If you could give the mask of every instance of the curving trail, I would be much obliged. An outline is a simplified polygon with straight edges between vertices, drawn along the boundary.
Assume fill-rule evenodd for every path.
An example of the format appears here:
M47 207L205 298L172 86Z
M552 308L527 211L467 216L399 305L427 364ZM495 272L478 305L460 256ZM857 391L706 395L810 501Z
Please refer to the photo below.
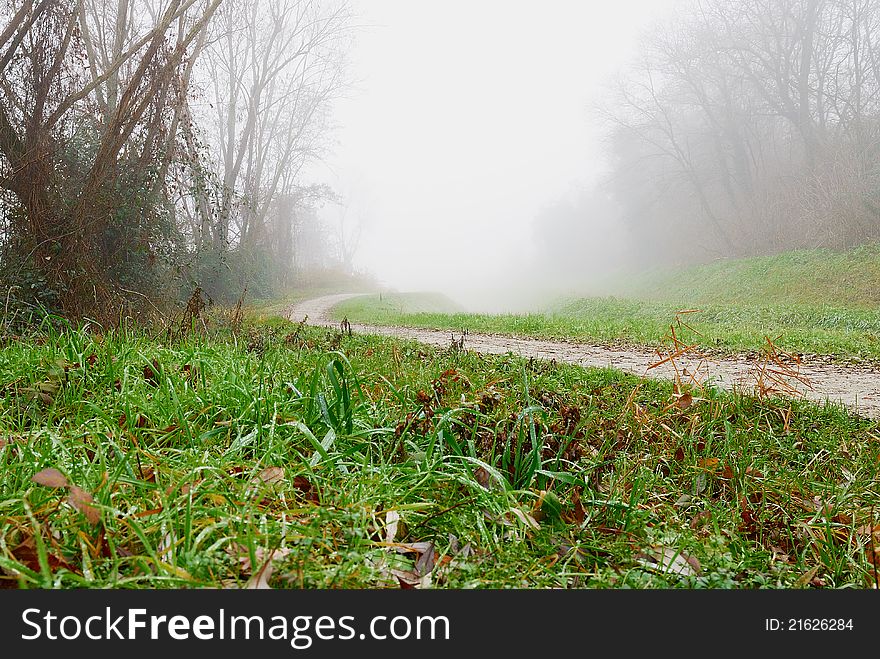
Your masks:
M493 354L513 353L526 357L551 360L593 367L611 367L641 376L673 378L675 373L669 362L653 368L649 367L659 361L657 353L644 349L613 348L600 345L475 333L468 333L464 340L464 349ZM880 418L880 372L868 368L805 362L799 366L799 374L808 380L810 388L793 379L786 380L807 398L819 402L829 401L843 403L859 414L872 418ZM735 387L745 391L754 389L756 362L745 357L700 359L683 357L675 360L680 369L685 368L703 381L728 389ZM309 324L339 328L339 323L329 317L331 309L340 302L361 294L336 294L296 303L285 314L296 323L306 317ZM434 346L450 346L453 336L449 331L390 326L377 326L352 323L352 331L410 339Z

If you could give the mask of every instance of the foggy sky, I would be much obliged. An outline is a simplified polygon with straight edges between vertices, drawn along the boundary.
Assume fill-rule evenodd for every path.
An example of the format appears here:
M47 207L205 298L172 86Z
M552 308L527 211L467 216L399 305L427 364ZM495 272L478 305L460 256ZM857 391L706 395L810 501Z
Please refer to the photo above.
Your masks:
M675 0L552 0L524 2L507 0L352 0L361 25L350 58L354 85L334 107L334 151L314 174L347 196L347 225L360 221L363 227L355 262L398 290L440 290L467 304L489 307L496 290L540 275L528 272L533 258L534 219L544 208L590 184L604 169L600 128L589 107L601 96L603 82L633 56L639 31ZM323 220L335 224L341 209L330 204L321 211Z

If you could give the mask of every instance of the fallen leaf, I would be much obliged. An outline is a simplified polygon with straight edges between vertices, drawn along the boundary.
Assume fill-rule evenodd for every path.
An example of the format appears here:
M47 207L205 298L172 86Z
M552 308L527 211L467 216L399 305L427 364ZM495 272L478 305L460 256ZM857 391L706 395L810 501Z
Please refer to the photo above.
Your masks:
M540 529L539 523L530 515L519 509L514 507L510 509L510 512L522 522L526 526L536 530Z
M390 573L397 578L401 589L415 589L421 584L422 578L413 571L407 571L395 569L390 569Z
M256 477L256 479L268 484L276 484L283 481L285 473L283 467L274 466L263 469Z
M684 393L675 400L675 406L682 410L686 410L692 405L694 401L693 396L689 393Z
M253 567L251 560L250 553L247 547L238 543L234 543L226 548L228 554L239 561L241 565L242 572L246 574L251 574ZM265 549L258 547L254 550L254 555L258 565L262 565L267 561L272 562L280 560L288 556L293 550L289 548L280 548L272 550L271 554Z
M809 570L801 575L795 582L794 586L800 588L804 587L808 584L811 583L816 576L819 570L819 566L815 566Z
M574 509L574 515L575 521L580 527L584 523L586 516L584 508L582 504L579 492L579 488L574 488L572 495L572 501Z
M151 364L143 366L143 376L147 383L156 388L159 384L159 373L161 370L157 360L153 359Z
M394 543L393 548L399 553L415 553L422 554L430 550L433 550L433 542L427 541L422 542L406 543Z
M40 572L41 568L39 560L39 556L34 538L31 535L10 551L16 561L35 572ZM54 571L63 568L75 573L80 573L64 559L47 550L47 562L50 568Z
M71 486L68 480L59 470L52 468L47 468L32 476L31 480L36 483L43 486L53 488L62 488Z
M694 530L701 528L706 525L711 521L712 515L711 511L704 510L696 514L690 523L690 528Z
M702 467L708 471L714 471L718 467L720 460L717 458L706 458L700 460L698 464Z
M93 496L89 493L74 485L70 485L70 495L68 501L74 508L83 514L90 523L96 524L101 520L100 510L92 504L94 500Z
M697 559L674 548L661 547L644 554L640 554L637 558L637 562L646 568L668 574L677 574L683 576L696 576L700 574L701 567Z
M267 583L273 572L272 562L271 558L265 561L261 568L248 580L243 588L246 589L271 589L271 586Z
M484 467L480 467L474 472L474 476L478 484L485 489L489 489L490 485L491 479L490 473Z
M320 494L318 489L310 483L308 479L301 475L295 477L293 483L293 487L301 492L306 500L310 501L317 504L320 502Z
M396 511L391 510L386 513L385 521L386 527L386 535L385 542L389 543L393 543L397 532L400 519L400 514Z
M429 542L427 548L419 557L415 565L415 571L420 577L428 574L433 570L437 556L433 542Z

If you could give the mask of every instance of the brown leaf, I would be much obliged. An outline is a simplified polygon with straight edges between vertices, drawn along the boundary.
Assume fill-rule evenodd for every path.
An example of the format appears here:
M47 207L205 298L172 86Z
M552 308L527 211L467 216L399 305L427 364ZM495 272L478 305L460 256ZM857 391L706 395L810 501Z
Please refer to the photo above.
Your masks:
M398 525L400 520L399 512L391 510L386 513L385 523L386 525L386 535L385 542L389 543L393 543L398 529Z
M708 471L712 471L716 470L720 462L719 458L706 458L700 460L698 464L702 467Z
M295 477L293 483L293 487L301 492L306 500L318 504L320 501L320 493L318 489L310 483L308 479L301 475Z
M238 543L234 543L225 549L229 555L237 559L241 564L242 573L251 574L253 567L248 549L245 546ZM258 547L253 551L258 565L263 565L267 562L271 562L283 559L289 555L293 550L289 548L281 548L273 550L270 554L268 550Z
M427 548L419 557L415 565L415 573L421 577L430 573L433 569L436 562L437 552L435 551L433 542L429 542Z
M704 510L696 514L690 523L690 528L694 530L701 528L709 523L712 517L711 511Z
M71 506L83 514L90 523L97 524L101 518L100 510L92 504L94 500L93 496L89 493L74 485L70 486L70 495L68 500Z
M422 579L420 576L413 571L405 571L391 568L390 573L397 578L399 584L401 589L414 589L421 583Z
M819 566L817 565L801 575L794 583L794 587L799 588L805 587L807 584L811 583L816 576L819 570Z
M39 472L32 477L31 480L36 483L43 486L53 488L61 488L71 486L68 480L59 470L52 468L48 468Z
M140 474L143 481L156 483L156 478L155 469L152 465L148 465L140 469Z
M489 489L490 487L491 477L489 472L484 467L480 467L474 472L474 476L478 484L485 489Z
M741 511L741 518L743 523L741 529L749 533L754 533L757 529L757 519L749 506L748 501L745 497L741 497L740 501Z
M153 359L152 364L143 366L143 376L147 383L155 387L159 385L159 374L161 369L157 360Z
M541 529L537 520L533 516L516 507L512 507L509 511L515 517L525 526L535 530Z
M698 560L674 548L666 547L661 547L644 554L640 554L635 558L638 563L647 568L669 574L678 574L684 576L695 576L700 574L701 568Z
M248 581L245 585L243 589L269 589L273 588L267 583L272 574L274 568L272 566L272 559L270 559L265 561L262 566Z
M675 400L675 406L681 410L685 410L692 406L694 400L691 394L686 392L680 396Z
M580 497L579 488L574 488L572 495L572 501L574 508L574 515L575 521L579 526L583 525L586 518L585 512Z
M264 469L256 476L256 480L258 480L268 484L276 484L283 481L285 473L283 467L273 466Z
M399 553L412 553L423 554L429 550L433 550L433 542L427 541L422 542L406 543L394 543L395 550Z
M16 561L35 572L40 572L41 568L34 538L30 536L10 551ZM54 571L63 568L76 573L80 572L62 558L47 550L47 561L50 568Z

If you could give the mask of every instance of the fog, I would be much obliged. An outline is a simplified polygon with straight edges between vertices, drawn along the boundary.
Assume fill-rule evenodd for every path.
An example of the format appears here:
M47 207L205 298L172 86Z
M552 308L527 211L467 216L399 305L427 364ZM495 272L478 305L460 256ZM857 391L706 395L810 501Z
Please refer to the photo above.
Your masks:
M308 289L363 285L365 274L394 290L442 292L473 310L525 309L560 295L626 294L620 274L813 248L848 250L880 239L880 5L874 0L658 0L510 2L497 0L426 2L395 0L85 0L80 3L8 3L0 6L0 217L0 287L21 292L23 309L41 306L75 317L109 314L122 303L145 312L205 295L207 302L234 305L244 298L275 299Z
M583 253L581 276L575 282L545 257L542 235L548 228L563 229L560 209L587 194L607 169L604 139L607 129L593 110L606 92L608 79L635 55L639 33L672 4L672 0L512 2L508 0L417 2L402 0L359 0L352 4L360 26L348 59L353 85L333 107L334 146L314 173L344 195L344 205L326 204L320 213L325 222L336 228L343 212L348 229L361 224L354 261L359 268L374 274L387 286L403 291L438 290L473 309L516 308L575 284L582 290L622 264L623 227L606 216L589 216L575 229L590 242L577 246Z

